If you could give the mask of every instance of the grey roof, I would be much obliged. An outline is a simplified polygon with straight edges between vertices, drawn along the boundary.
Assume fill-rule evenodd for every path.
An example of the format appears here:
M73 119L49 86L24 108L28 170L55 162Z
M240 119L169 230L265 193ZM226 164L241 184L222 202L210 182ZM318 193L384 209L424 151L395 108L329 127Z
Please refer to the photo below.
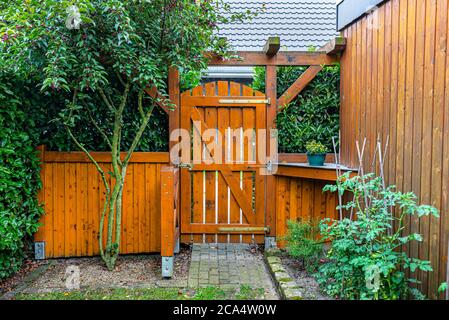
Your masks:
M266 8L256 17L253 20L245 22L237 22L220 26L219 35L227 38L233 46L235 50L246 51L260 51L264 45L269 36L279 36L281 41L281 51L298 51L307 50L310 46L320 47L326 43L337 34L336 29L336 4L335 0L225 0L230 6L233 12L242 12L248 10L254 12L264 7Z
M233 78L247 78L252 79L254 75L254 69L253 67L231 66L209 66L207 70L207 77Z

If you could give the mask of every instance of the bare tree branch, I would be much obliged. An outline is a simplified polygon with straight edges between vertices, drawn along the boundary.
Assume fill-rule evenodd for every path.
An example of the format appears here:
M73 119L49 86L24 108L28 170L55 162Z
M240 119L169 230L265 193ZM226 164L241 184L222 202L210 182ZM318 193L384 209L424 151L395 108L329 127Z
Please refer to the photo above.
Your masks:
M98 91L100 96L106 105L112 113L115 113L117 111L110 100L107 97L103 89L99 88L98 87Z
M105 141L112 150L112 146L110 140L104 131L105 130L102 130L94 119L91 112L90 112L89 108L85 105L89 118L92 123L97 130L102 136Z

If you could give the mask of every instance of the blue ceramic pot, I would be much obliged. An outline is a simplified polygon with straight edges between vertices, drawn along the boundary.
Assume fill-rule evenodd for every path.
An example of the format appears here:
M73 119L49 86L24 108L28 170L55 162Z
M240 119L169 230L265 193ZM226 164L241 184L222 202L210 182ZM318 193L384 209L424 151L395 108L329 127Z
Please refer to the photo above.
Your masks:
M323 166L325 161L326 155L325 153L321 154L307 154L308 161L310 166Z

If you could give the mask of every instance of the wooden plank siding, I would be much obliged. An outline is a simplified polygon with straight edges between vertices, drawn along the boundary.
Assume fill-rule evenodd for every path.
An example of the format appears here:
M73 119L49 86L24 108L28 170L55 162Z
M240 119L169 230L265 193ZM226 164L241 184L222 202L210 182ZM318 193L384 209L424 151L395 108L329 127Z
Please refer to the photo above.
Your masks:
M287 233L287 220L297 220L302 218L317 221L326 218L338 219L338 213L336 209L338 202L338 196L334 193L321 191L325 185L333 183L328 181L282 176L276 176L276 235L278 246L283 247L282 237Z
M41 175L43 186L38 198L43 204L45 214L40 221L42 225L35 235L35 241L44 241L46 246L46 258L84 256L91 256L99 254L98 234L101 209L105 200L105 189L100 176L93 164L79 152L46 152L41 149L42 168ZM131 159L127 173L123 195L123 205L122 230L120 252L124 254L158 252L160 248L161 227L160 223L161 211L160 177L161 167L168 164L168 153L146 153L138 152ZM93 157L99 160L102 168L107 172L111 170L110 158L105 153L95 152Z
M422 283L420 287L430 298L438 298L437 286L446 279L449 224L448 214L449 208L448 192L449 186L449 79L448 20L449 0L390 0L372 12L350 25L341 32L347 39L347 46L341 58L341 156L342 164L352 168L358 163L355 141L367 140L365 167L375 171L379 168L370 168L374 155L376 140L379 136L384 146L388 136L389 144L385 167L386 176L389 184L394 184L403 192L414 191L421 203L430 204L438 208L441 214L440 218L427 217L422 219L411 218L407 222L406 231L423 233L424 239L422 243L412 243L405 249L411 256L431 260L434 272L417 274Z

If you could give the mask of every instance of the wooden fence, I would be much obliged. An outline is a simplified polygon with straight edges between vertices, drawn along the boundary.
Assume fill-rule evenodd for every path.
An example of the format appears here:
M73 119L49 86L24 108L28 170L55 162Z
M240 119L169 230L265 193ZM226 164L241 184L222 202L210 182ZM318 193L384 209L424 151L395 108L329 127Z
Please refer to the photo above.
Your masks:
M43 187L38 199L44 204L45 215L41 219L42 226L35 236L35 241L44 241L46 257L94 256L99 254L98 235L101 208L105 198L105 190L99 174L95 167L82 152L46 152L41 148L42 169L41 176ZM147 153L135 152L131 159L127 173L123 194L123 222L120 253L139 253L160 252L161 232L160 213L161 209L160 178L161 167L168 164L168 153ZM111 166L110 154L96 151L93 155L107 173Z
M422 233L424 239L423 243L414 242L406 249L411 256L431 261L434 272L419 274L423 291L433 298L437 298L437 288L441 282L446 281L449 231L449 101L448 16L449 0L421 0L417 1L391 0L344 29L343 36L347 38L347 47L341 58L341 159L345 165L356 165L358 161L355 141L367 138L366 155L366 168L370 168L375 148L376 138L380 137L384 145L389 136L389 147L386 159L385 169L389 184L394 184L403 192L413 191L423 203L437 207L441 213L441 218L427 217L420 220L413 218L408 221L406 231Z
M336 193L327 192L323 192L323 187L327 184L332 184L336 178L336 171L328 169L321 169L280 165L276 174L276 190L275 194L276 212L276 236L278 241L278 245L282 247L284 245L282 238L287 232L287 220L309 219L313 221L317 221L326 218L338 219L338 213L336 208L338 204L338 198Z

